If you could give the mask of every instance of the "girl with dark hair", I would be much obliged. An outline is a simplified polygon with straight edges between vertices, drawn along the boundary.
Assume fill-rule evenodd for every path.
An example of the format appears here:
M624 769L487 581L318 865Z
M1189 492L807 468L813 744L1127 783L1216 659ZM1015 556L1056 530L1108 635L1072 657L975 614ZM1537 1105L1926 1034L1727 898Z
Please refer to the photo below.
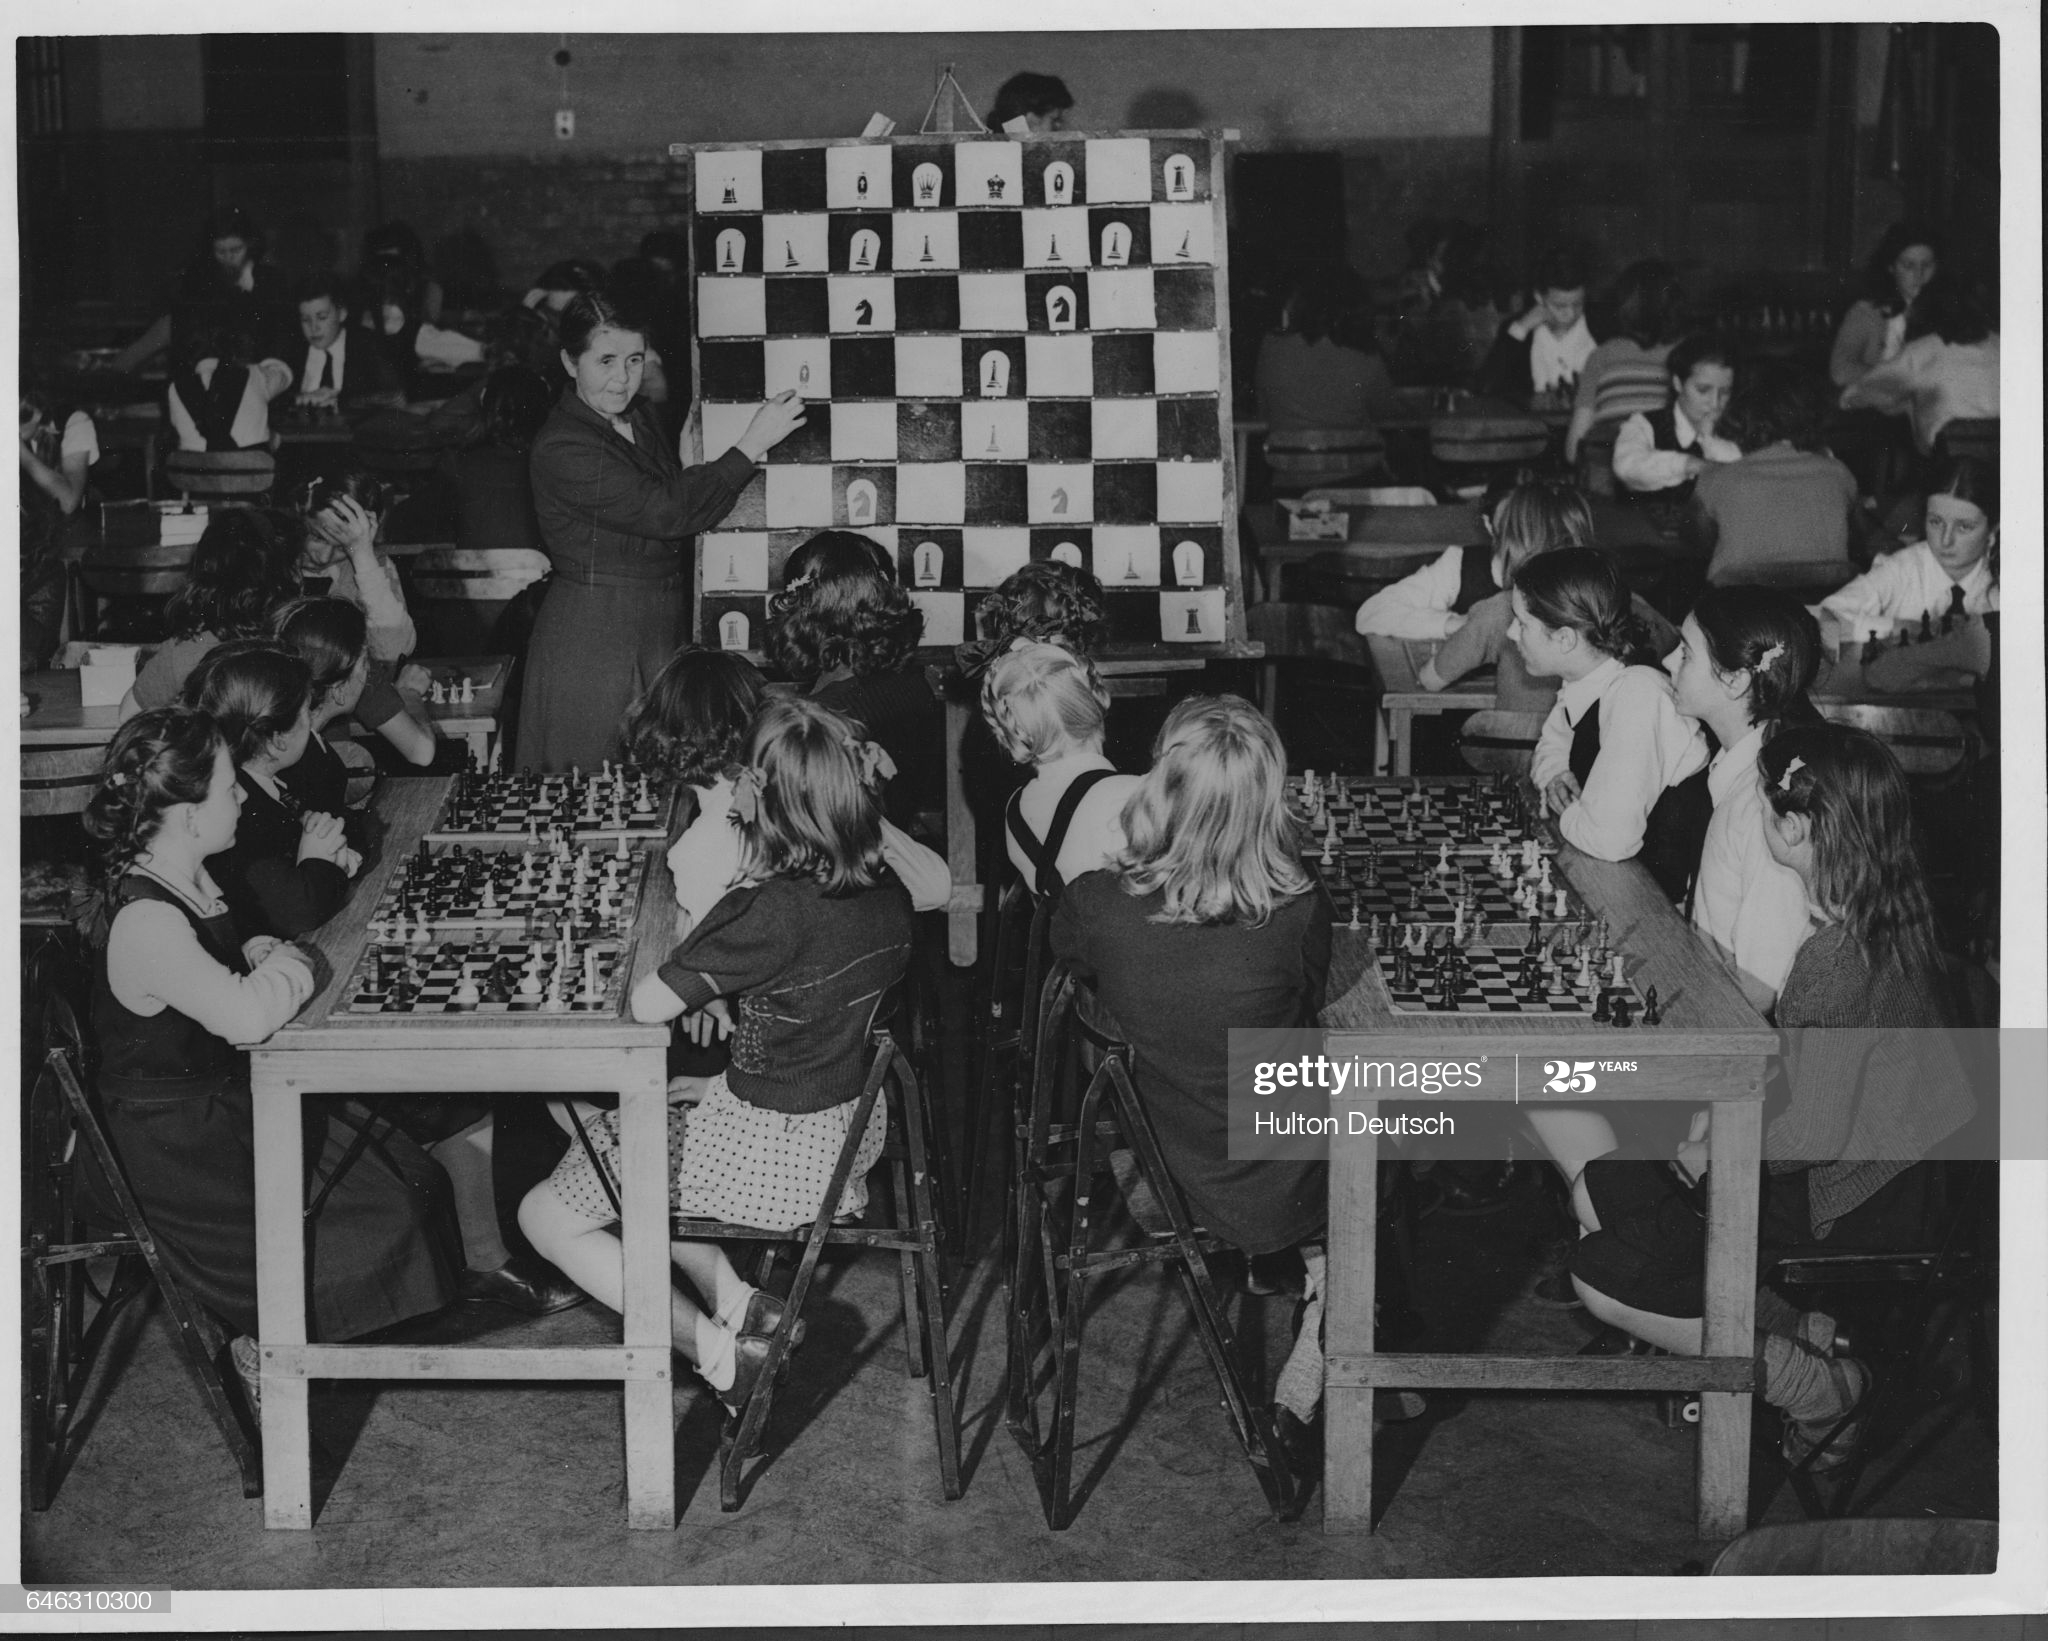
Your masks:
M1840 403L1844 410L1866 409L1909 417L1915 445L1923 458L1930 454L1943 427L1951 420L1997 419L2000 415L2000 340L1992 304L1985 290L1951 270L1938 275L1926 286L1909 320L1906 340L1894 357L1874 367L1843 390Z
M224 452L271 448L273 440L269 416L270 403L291 392L296 385L289 365L272 354L270 340L260 342L246 321L229 320L210 324L195 340L193 362L173 377L168 390L168 413L181 450Z
M1935 469L1926 494L1924 539L1878 558L1871 569L1821 602L1821 611L1845 629L1851 641L1872 630L1886 637L1893 622L1931 616L1947 632L1955 616L1979 616L1999 610L1999 470L1995 465L1970 456L1949 458Z
M193 258L176 281L164 314L113 360L109 368L120 374L132 374L169 347L174 372L201 356L199 337L224 323L244 325L267 341L289 318L276 269L262 260L262 237L245 213L229 206L213 213L201 227Z
M1685 295L1674 266L1658 259L1632 263L1617 280L1609 305L1610 334L1591 352L1578 379L1565 445L1566 462L1576 462L1580 443L1594 425L1664 411L1671 400L1667 360L1682 332Z
M304 660L311 672L311 735L305 756L283 775L283 784L309 809L342 814L349 777L347 767L328 744L321 732L342 717L353 714L358 723L382 736L408 763L423 767L433 761L438 747L432 727L416 718L390 683L388 670L369 656L366 619L358 606L337 598L299 599L276 612L271 625L278 646Z
M1261 339L1256 367L1256 403L1271 432L1283 435L1309 430L1370 428L1399 412L1393 381L1377 344L1373 306L1364 279L1348 266L1337 264L1302 268L1291 277L1274 330ZM1336 482L1354 476L1354 468L1338 471L1289 473L1293 480L1306 483Z
M981 636L976 646L963 646L962 664L980 670L1017 640L1034 640L1058 644L1078 655L1093 659L1108 635L1107 608L1102 584L1091 572L1057 559L1031 560L1008 576L975 610Z
M1834 342L1830 360L1830 375L1836 386L1846 388L1874 368L1896 356L1905 340L1908 317L1940 266L1942 251L1940 237L1921 225L1901 221L1888 229L1874 248L1862 274L1861 291L1844 316Z
M1709 464L1739 461L1742 451L1721 433L1721 423L1737 378L1733 349L1712 336L1694 335L1671 349L1666 364L1671 401L1664 408L1631 414L1616 435L1611 468L1625 498L1679 503L1690 497L1696 481Z
M224 641L262 635L276 611L299 595L299 585L293 565L297 538L296 522L264 509L228 508L213 512L194 550L186 586L169 602L168 617L172 636L144 665L122 703L122 716L174 704L191 672L205 654Z
M1857 483L1849 469L1827 451L1821 440L1819 401L1806 384L1788 375L1756 372L1745 377L1718 430L1742 451L1741 459L1702 470L1680 530L1692 548L1708 557L1707 580L1716 585L1840 586L1857 571L1850 552L1850 522L1857 504Z
M519 720L519 763L525 769L594 768L614 752L626 710L678 648L690 592L684 542L723 519L753 476L760 458L803 422L803 404L792 391L777 395L757 412L735 444L705 466L685 469L651 407L637 403L646 345L644 325L598 294L584 293L562 312L560 363L569 380L532 447L530 469L536 518L553 568L528 651Z
M1001 132L1015 119L1022 118L1026 121L1026 135L1040 135L1065 130L1067 113L1075 106L1075 100L1062 80L1054 76L1026 71L1014 75L1001 86L987 121L990 131Z
M171 708L144 713L118 730L84 821L104 852L111 920L95 974L91 1017L100 1057L96 1082L110 1136L163 1254L198 1298L241 1335L232 1347L246 1386L255 1383L257 1298L252 1117L245 1047L263 1041L297 1013L315 990L315 975L303 952L270 936L244 939L205 864L237 841L240 799L233 759L218 726L204 713ZM310 1227L309 1321L315 1339L348 1339L443 1307L452 1294L452 1259L436 1213L444 1186L434 1165L401 1136L391 1134L340 1177ZM309 1114L310 1192L319 1190L347 1151L351 1121L368 1115L343 1102L322 1102ZM109 1212L112 1198L89 1164L84 1187Z

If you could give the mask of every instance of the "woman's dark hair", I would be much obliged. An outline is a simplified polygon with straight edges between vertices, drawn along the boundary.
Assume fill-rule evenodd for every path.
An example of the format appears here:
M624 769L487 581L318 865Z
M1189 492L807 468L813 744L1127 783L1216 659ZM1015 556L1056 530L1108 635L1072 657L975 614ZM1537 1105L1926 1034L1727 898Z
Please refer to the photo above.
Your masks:
M1909 981L1924 987L1940 987L1945 970L1936 935L1933 912L1915 842L1915 824L1909 788L1895 756L1877 738L1861 730L1825 723L1787 727L1764 746L1758 762L1761 790L1776 815L1801 814L1811 823L1814 899L1844 926L1874 971L1895 960Z
M1583 252L1576 247L1556 246L1541 251L1532 266L1530 295L1533 299L1548 290L1583 290L1588 284L1587 262Z
M1949 345L1966 345L1986 341L1996 327L1989 291L1980 280L1947 269L1937 272L1921 292L1906 323L1907 340L1933 334Z
M261 753L268 743L291 730L311 702L312 681L308 663L269 640L240 639L219 646L204 656L184 684L184 705L211 715L238 768Z
M977 614L983 638L1000 648L1019 638L1054 642L1084 657L1094 657L1107 635L1107 604L1102 584L1092 573L1057 559L1031 561L1011 574L978 605Z
M547 419L555 399L554 389L544 377L523 365L503 365L487 376L479 392L479 407L489 441L509 450L524 452Z
M1948 495L1970 503L1983 511L1992 527L1998 526L2000 515L2000 479L1998 465L1981 458L1967 455L1945 457L1936 465L1925 492L1927 496Z
M1747 454L1784 440L1802 452L1820 448L1824 413L1818 396L1810 384L1780 368L1748 371L1738 383L1717 431Z
M310 481L298 496L298 509L308 520L344 498L352 500L372 515L380 515L392 499L391 487L364 469L353 468Z
M992 130L1000 131L1008 122L1022 115L1042 116L1072 108L1076 101L1062 80L1054 76L1026 71L1014 75L1001 86L987 122Z
M1935 254L1937 271L1945 254L1941 237L1923 224L1901 221L1888 228L1871 252L1861 275L1861 296L1886 314L1897 313L1901 306L1892 266L1904 251L1915 245L1925 245Z
M1675 268L1665 260L1649 259L1630 264L1619 277L1611 295L1611 334L1628 337L1644 350L1673 342L1681 333L1685 294Z
M1736 352L1730 342L1724 338L1710 333L1695 333L1686 337L1675 346L1667 360L1668 373L1673 380L1683 385L1700 364L1716 364L1739 374Z
M1515 572L1512 589L1536 619L1549 629L1572 628L1596 650L1631 665L1657 665L1646 630L1634 612L1630 591L1610 558L1592 548L1568 547L1546 552L1524 562Z
M557 323L557 333L561 349L574 358L580 358L588 348L594 335L601 329L610 328L646 336L650 328L643 317L603 294L595 291L584 291L576 296L561 310Z
M1344 263L1307 265L1292 276L1282 310L1286 328L1312 344L1326 338L1340 346L1366 353L1378 352L1372 301L1364 278Z
M103 759L101 780L81 817L84 830L100 847L104 880L110 891L153 840L169 807L206 801L223 736L212 718L203 712L172 706L143 712L120 725Z
M224 640L255 635L265 629L275 611L298 595L296 532L281 528L277 516L252 507L215 510L195 547L186 585L170 601L167 614L173 636L188 638L206 632Z
M838 529L813 536L791 554L784 571L784 591L771 600L767 650L777 669L806 684L824 673L843 667L862 677L898 671L911 657L923 632L924 616L898 583L888 553L869 537Z
M672 775L688 785L705 786L722 774L730 775L744 762L750 729L766 695L759 671L741 655L692 645L678 650L627 712L624 739L629 757L637 764Z
M346 682L367 649L367 617L360 607L345 599L325 597L298 599L280 608L272 618L272 630L277 646L301 659L309 669L312 705L318 709Z
M1689 612L1698 625L1715 669L1724 674L1747 670L1751 676L1747 705L1750 724L1780 725L1789 723L1822 721L1807 695L1818 669L1821 637L1818 623L1805 607L1784 591L1753 587L1708 587L1698 598Z

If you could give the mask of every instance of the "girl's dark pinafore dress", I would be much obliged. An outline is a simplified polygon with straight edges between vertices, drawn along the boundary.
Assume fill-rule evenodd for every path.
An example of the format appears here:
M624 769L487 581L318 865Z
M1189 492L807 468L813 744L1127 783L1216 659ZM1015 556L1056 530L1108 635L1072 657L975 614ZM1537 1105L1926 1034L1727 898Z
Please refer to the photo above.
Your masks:
M1713 808L1705 767L1686 779L1664 789L1647 818L1643 840L1638 857L1668 897L1677 903L1686 899L1697 870ZM1569 769L1583 788L1600 754L1600 701L1591 704L1575 727L1569 759Z

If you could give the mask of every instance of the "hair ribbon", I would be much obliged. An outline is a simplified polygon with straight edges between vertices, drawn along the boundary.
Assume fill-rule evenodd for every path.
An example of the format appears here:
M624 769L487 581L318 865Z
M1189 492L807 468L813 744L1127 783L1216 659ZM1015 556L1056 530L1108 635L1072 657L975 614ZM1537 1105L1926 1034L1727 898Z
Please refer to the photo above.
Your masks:
M108 784L112 787L117 789L123 787L128 783L129 777L127 773L122 771L114 771L108 775Z
M1751 670L1761 670L1772 665L1783 656L1785 649L1784 642L1775 642L1758 656Z
M1795 755L1788 763L1779 780L1778 785L1780 791L1787 792L1791 791L1793 776L1799 770L1806 767L1805 760Z
M732 812L743 824L751 825L757 824L759 816L760 798L765 786L765 777L757 767L747 766L740 770L734 781Z
M864 784L872 788L895 776L897 769L892 759L885 749L876 742L865 740L858 743L855 756Z

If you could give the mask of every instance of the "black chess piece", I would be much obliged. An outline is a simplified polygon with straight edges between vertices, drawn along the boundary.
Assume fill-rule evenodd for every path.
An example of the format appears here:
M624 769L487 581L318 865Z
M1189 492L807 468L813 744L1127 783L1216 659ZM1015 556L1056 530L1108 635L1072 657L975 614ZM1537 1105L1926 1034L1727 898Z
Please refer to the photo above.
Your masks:
M1920 628L1920 640L1925 643L1933 638L1933 618L1931 609L1923 610Z
M1651 986L1646 990L1644 1008L1640 1023L1646 1026L1655 1026L1661 1022L1661 1011L1656 987Z
M1862 652L1862 659L1866 665L1880 658L1884 652L1883 640L1874 629L1866 639Z
M1617 992L1614 998L1611 1013L1611 1023L1618 1028L1627 1028L1631 1023L1631 1012L1628 998L1626 992Z
M1599 988L1593 1016L1595 1023L1608 1023L1612 1017L1612 1003L1610 991L1606 988Z

